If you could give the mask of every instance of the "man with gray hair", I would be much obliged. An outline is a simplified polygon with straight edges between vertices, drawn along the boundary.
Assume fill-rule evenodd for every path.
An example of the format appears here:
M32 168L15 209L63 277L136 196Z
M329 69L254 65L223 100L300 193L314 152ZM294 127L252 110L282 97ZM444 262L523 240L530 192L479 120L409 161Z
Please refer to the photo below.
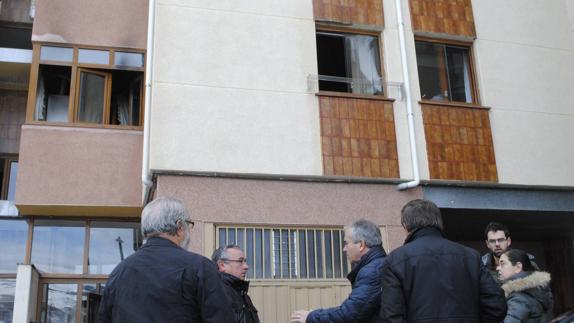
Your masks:
M257 311L248 294L249 282L245 280L249 267L244 253L238 245L226 245L215 250L212 256L212 260L217 266L221 276L227 296L228 296L233 310L235 314L235 320L228 323L260 323Z
M360 219L345 227L344 245L343 249L353 268L347 277L352 285L352 291L346 300L339 306L331 308L310 311L300 310L293 313L291 319L292 323L324 323L331 322L335 323L354 322L377 322L380 304L381 286L381 270L386 254L383 248L381 234L379 228L371 221Z
M396 249L388 256L382 270L383 274L382 285L382 302L379 322L467 322L471 323L488 322L501 322L505 318L507 306L503 292L482 264L480 255L474 250L448 240L443 235L443 222L439 208L431 201L419 199L408 202L401 211L401 222L408 235L403 246Z
M124 260L112 271L106 284L99 311L99 323L114 322L210 322L214 323L231 322L233 318L231 307L227 300L217 271L209 259L186 250L190 240L190 234L193 224L182 202L174 198L160 197L147 205L143 210L141 220L142 231L146 242L141 249Z

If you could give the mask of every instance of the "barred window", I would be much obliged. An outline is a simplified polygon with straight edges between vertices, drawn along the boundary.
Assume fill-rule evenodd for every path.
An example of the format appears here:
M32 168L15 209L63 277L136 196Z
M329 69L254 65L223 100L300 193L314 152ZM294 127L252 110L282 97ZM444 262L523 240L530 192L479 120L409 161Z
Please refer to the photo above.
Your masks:
M239 227L219 226L216 231L218 246L233 244L239 245L246 255L249 268L247 277L251 279L340 279L345 278L351 268L343 251L344 230L334 228L277 228L255 227Z

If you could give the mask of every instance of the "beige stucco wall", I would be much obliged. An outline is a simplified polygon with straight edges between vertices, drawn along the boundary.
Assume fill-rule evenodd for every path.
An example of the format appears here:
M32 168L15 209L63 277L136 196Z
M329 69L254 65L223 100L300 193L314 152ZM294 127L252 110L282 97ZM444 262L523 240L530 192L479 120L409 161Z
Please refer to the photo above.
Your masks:
M490 116L499 178L500 183L539 185L572 185L574 181L574 147L570 141L574 136L574 113L572 109L574 76L574 40L568 15L567 1L561 0L542 1L528 0L496 1L492 0L472 1L478 37L475 44L476 63L478 68L478 85L482 103L492 108Z
M50 0L48 1L36 1L36 14L34 19L32 40L37 41L110 47L119 47L139 49L146 49L147 33L148 0L100 0L96 1L86 0Z
M153 74L151 133L151 168L190 171L316 175L322 174L320 143L318 101L314 94L307 91L307 76L316 73L315 28L312 11L312 2L307 0L287 1L191 1L159 0L157 8Z
M48 206L51 210L60 206L118 207L137 207L141 206L142 188L140 180L142 148L142 132L138 131L23 125L19 160L19 172L17 177L16 206ZM113 212L107 216L114 216Z
M418 188L406 191L397 191L395 185L304 182L238 179L222 178L160 175L157 179L156 197L165 196L175 197L184 201L196 223L193 233L192 250L203 250L203 226L205 222L267 225L308 226L344 226L360 218L365 218L385 227L389 242L385 247L393 249L402 245L405 235L400 223L400 209L410 200L422 197L422 189Z

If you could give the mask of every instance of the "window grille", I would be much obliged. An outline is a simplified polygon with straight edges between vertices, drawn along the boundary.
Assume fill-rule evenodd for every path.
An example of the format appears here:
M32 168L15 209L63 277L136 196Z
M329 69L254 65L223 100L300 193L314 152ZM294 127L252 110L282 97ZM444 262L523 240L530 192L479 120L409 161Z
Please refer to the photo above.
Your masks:
M343 250L344 234L343 229L331 228L286 228L218 226L216 232L216 239L218 247L233 244L239 245L245 253L249 270L247 275L248 279L344 279L350 270L350 265Z

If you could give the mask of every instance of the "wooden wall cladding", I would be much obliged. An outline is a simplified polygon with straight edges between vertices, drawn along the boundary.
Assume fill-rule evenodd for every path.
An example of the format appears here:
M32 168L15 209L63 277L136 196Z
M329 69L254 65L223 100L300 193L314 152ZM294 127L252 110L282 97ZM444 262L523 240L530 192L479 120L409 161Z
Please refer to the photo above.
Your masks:
M383 26L383 0L313 0L314 16L315 20L333 21L348 24L376 25Z
M488 110L484 109L443 106L422 104L423 118L430 174L431 179L478 181L487 181L494 182L498 180L489 119Z
M413 30L417 31L447 34L462 36L467 36L474 37L476 34L472 9L471 0L410 0L410 10Z
M320 101L320 111L322 150L324 175L356 176L387 178L399 178L399 171L394 121L393 104L389 101L321 96Z

